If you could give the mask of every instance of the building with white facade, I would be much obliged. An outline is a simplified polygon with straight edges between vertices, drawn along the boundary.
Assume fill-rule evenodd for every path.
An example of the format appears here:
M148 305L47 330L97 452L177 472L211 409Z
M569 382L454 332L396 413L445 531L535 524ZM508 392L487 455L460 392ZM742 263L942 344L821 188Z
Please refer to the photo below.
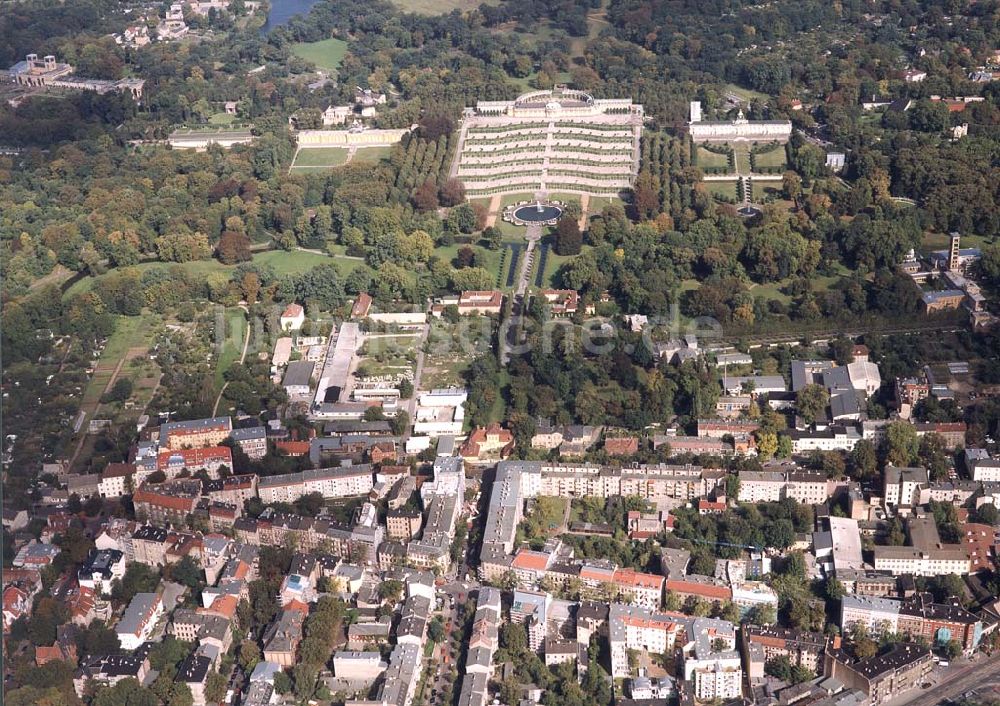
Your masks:
M78 582L81 587L89 588L101 595L107 596L111 594L114 581L121 581L125 574L126 564L124 552L114 549L107 549L103 550L93 549L77 573Z
M318 492L326 498L336 498L363 495L372 490L374 484L371 465L352 466L316 469L290 474L261 478L258 482L258 495L264 503L283 502L291 502L309 493Z
M702 109L700 101L692 101L690 107L689 134L695 143L706 142L751 141L785 143L790 139L792 125L790 121L751 121L746 118L741 109L733 121L702 121Z
M929 485L929 477L927 469L919 467L898 467L890 465L884 469L884 500L886 505L896 508L903 506L911 507L919 503L920 491Z
M157 622L163 616L164 608L160 595L155 593L138 593L134 597L115 627L115 632L122 650L132 651L138 648L149 639Z

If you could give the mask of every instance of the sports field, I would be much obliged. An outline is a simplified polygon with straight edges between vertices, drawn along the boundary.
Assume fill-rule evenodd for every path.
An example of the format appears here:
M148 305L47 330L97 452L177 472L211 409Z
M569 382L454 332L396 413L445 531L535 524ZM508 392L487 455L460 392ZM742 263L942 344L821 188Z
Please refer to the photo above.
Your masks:
M319 69L331 72L336 72L347 51L348 43L340 39L331 38L317 42L305 43L295 43L291 45L291 50L294 55L311 62Z

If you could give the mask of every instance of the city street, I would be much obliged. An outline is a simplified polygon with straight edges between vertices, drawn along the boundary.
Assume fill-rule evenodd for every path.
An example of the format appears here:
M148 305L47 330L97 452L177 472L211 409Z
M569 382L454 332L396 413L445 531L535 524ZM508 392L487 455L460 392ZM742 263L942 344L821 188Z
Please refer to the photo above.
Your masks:
M936 668L931 675L931 687L924 689L917 689L910 691L891 701L887 702L884 706L934 706L947 700L959 698L965 692L972 689L982 689L991 685L1000 684L1000 676L997 671L1000 667L1000 652L991 656L980 655L972 661L965 660L946 668Z

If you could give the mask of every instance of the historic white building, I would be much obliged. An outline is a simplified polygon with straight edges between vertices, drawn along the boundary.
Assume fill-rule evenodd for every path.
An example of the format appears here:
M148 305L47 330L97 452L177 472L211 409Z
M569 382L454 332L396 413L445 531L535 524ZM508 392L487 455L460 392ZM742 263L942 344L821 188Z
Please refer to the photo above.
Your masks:
M697 100L690 103L690 113L689 132L694 142L719 142L736 141L787 142L791 134L791 121L749 121L740 110L736 119L732 121L702 121L701 103Z
M450 175L462 181L469 195L485 196L493 194L544 191L613 195L631 187L638 172L639 148L644 114L642 106L627 99L597 99L582 91L558 87L552 90L527 92L512 101L482 101L464 111L458 148Z

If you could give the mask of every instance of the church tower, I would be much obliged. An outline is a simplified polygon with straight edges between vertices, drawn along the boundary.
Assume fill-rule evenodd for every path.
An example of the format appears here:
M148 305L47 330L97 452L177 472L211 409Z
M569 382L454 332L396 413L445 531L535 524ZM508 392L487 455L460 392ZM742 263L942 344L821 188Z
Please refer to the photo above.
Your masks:
M949 238L949 244L948 271L957 272L960 270L960 234L957 232L951 232Z

